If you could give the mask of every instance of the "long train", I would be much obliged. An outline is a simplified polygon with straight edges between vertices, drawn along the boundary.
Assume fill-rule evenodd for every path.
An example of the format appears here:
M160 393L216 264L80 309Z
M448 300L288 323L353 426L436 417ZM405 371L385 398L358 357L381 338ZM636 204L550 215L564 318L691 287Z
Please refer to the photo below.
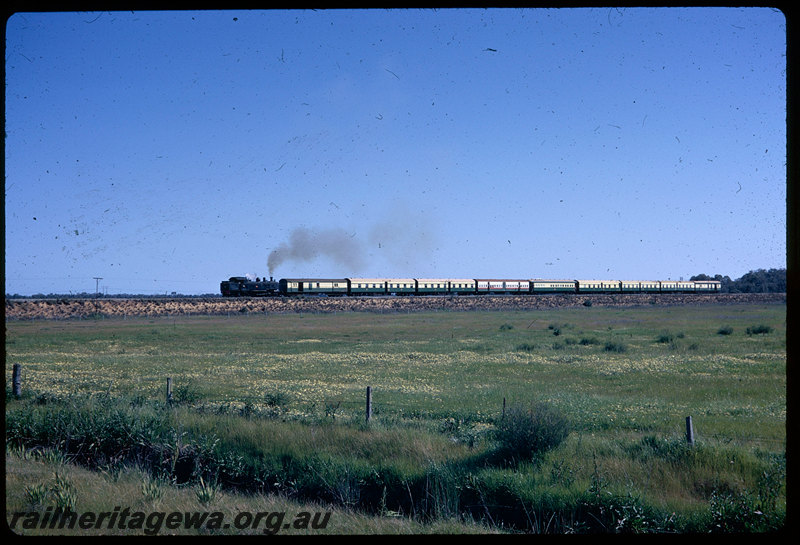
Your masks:
M711 294L720 292L721 282L712 280L692 281L655 280L651 281L601 280L494 279L410 278L287 278L278 280L257 278L253 280L243 277L232 277L220 283L221 294L226 297L297 296L309 295L324 296L439 295L475 295L498 294L508 295L562 293L694 293Z

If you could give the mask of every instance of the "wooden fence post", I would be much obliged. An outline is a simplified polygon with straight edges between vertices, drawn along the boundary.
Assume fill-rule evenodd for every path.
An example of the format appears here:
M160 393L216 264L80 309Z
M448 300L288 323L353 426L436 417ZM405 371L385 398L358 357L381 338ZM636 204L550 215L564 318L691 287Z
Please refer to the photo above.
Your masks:
M366 422L369 422L371 418L372 408L372 393L371 388L369 385L366 390Z
M502 420L504 420L506 411L506 399L504 396L503 400L502 415L501 421Z
M21 364L14 364L13 366L12 385L13 396L17 398L21 397Z
M687 415L686 420L686 437L688 445L691 446L694 444L694 432L692 422L692 417Z
M172 379L168 377L167 379L166 392L166 400L167 404L171 404L173 399L172 392Z

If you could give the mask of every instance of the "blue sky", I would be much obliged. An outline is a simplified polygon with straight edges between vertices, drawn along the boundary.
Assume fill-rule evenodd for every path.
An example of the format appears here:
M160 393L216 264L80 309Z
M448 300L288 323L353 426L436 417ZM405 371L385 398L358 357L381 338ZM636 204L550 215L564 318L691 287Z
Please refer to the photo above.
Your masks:
M738 277L753 269L786 267L786 25L783 13L769 8L512 9L16 13L6 25L5 293L93 292L97 285L103 293L214 293L228 276L323 277L383 277L675 279L701 273Z

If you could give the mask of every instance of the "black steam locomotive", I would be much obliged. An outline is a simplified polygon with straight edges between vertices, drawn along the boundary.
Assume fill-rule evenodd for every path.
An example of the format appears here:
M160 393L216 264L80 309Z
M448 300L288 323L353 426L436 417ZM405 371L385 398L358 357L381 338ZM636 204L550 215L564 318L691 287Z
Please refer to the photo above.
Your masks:
M257 277L254 281L244 277L230 277L229 280L221 282L220 287L221 294L226 297L253 297L274 296L281 295L279 288L279 282L274 280L271 276L269 280L263 279Z

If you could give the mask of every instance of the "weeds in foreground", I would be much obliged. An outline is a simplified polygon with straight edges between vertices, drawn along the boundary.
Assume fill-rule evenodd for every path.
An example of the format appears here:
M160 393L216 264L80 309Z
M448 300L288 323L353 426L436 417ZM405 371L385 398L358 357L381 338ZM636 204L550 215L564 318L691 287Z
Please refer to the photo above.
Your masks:
M217 481L205 482L201 475L196 493L197 500L204 505L210 505L216 498L218 491L218 486L216 482Z
M25 487L25 494L28 501L31 506L46 506L50 505L62 511L70 511L74 509L76 503L77 495L76 489L72 482L56 472L53 479L50 483L39 483Z
M153 477L148 474L146 474L143 480L141 487L142 494L147 502L154 502L162 498L164 494L164 487L167 483L162 479Z
M768 509L760 497L747 492L733 492L721 493L713 492L709 501L709 507L711 518L711 531L717 533L758 533L771 531L783 527L785 515Z

